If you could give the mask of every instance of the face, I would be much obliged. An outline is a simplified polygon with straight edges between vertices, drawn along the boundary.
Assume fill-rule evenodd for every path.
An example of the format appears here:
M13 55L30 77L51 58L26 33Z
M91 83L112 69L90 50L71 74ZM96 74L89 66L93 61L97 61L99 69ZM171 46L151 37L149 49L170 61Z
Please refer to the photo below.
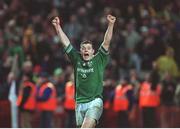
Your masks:
M87 61L91 59L92 58L94 53L94 48L93 50L92 44L82 44L80 50L82 56L85 61Z
M25 75L23 75L22 78L23 81L28 81L30 79Z

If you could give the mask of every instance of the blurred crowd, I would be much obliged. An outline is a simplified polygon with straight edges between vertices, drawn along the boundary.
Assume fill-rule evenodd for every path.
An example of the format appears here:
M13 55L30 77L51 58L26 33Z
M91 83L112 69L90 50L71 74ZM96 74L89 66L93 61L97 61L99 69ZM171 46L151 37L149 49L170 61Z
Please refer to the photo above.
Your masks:
M15 93L18 101L23 96L22 92L26 92L30 96L31 92L26 88L23 87L25 80L33 83L31 89L34 85L37 91L35 101L40 103L47 101L50 97L52 100L51 106L45 112L41 113L44 107L40 104L39 112L31 113L38 109L31 108L26 114L23 104L27 99L23 98L18 106L18 115L19 123L30 119L29 115L34 118L33 127L75 127L74 106L67 110L65 106L66 94L66 86L73 82L72 75L73 69L60 44L57 36L50 22L54 16L59 16L61 25L75 48L79 49L80 42L87 39L92 41L96 51L101 44L107 26L106 19L107 14L111 14L117 17L113 38L111 42L110 53L111 58L105 72L104 85L104 112L98 127L180 127L179 121L180 109L180 49L180 0L84 0L1 0L0 3L0 106L0 115L1 119L8 121L12 117L7 117L10 105L6 103L9 99L12 82L15 82ZM124 93L127 98L128 104L128 108L124 108L122 112L115 108L116 89L120 85L125 87L128 85ZM152 106L144 108L141 99L143 94L141 90L145 87L151 85L148 92L157 95L155 99L160 101ZM54 96L57 103L57 105L52 106ZM46 122L54 120L52 125L46 125ZM19 124L19 127L28 127L25 121L25 125ZM8 126L0 122L0 127ZM46 82L47 86L43 86L44 82ZM156 122L151 122L156 119Z

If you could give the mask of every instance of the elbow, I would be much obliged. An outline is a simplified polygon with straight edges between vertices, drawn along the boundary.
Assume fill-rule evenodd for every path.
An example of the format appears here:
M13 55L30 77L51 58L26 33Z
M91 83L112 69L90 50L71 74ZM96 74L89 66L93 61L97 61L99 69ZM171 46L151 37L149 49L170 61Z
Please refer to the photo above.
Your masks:
M103 44L110 44L111 38L109 37L105 37L103 42L105 43Z
M110 44L112 37L113 36L107 36L104 38L104 42L108 44Z
M104 45L109 46L111 41L111 38L105 38L103 42Z

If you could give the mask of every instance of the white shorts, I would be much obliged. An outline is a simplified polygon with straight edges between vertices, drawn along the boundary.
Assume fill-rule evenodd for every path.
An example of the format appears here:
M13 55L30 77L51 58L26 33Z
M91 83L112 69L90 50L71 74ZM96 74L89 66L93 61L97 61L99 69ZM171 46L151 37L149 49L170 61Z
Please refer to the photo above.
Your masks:
M76 105L76 111L75 109L76 115L76 124L77 126L81 126L85 117L96 119L97 124L103 111L103 102L101 98L97 98L93 100L87 103L83 103L79 104Z

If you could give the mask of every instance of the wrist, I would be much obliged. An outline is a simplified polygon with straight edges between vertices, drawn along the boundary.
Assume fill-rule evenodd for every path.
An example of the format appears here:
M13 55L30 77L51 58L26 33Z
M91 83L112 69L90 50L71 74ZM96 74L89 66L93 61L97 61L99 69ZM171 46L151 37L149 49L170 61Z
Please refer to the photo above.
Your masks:
M109 21L109 26L114 26L114 23L110 22Z
M55 26L55 29L58 30L62 27L58 24L58 25Z
M59 32L60 34L61 28L60 24L59 26L58 24L55 28L58 34Z

